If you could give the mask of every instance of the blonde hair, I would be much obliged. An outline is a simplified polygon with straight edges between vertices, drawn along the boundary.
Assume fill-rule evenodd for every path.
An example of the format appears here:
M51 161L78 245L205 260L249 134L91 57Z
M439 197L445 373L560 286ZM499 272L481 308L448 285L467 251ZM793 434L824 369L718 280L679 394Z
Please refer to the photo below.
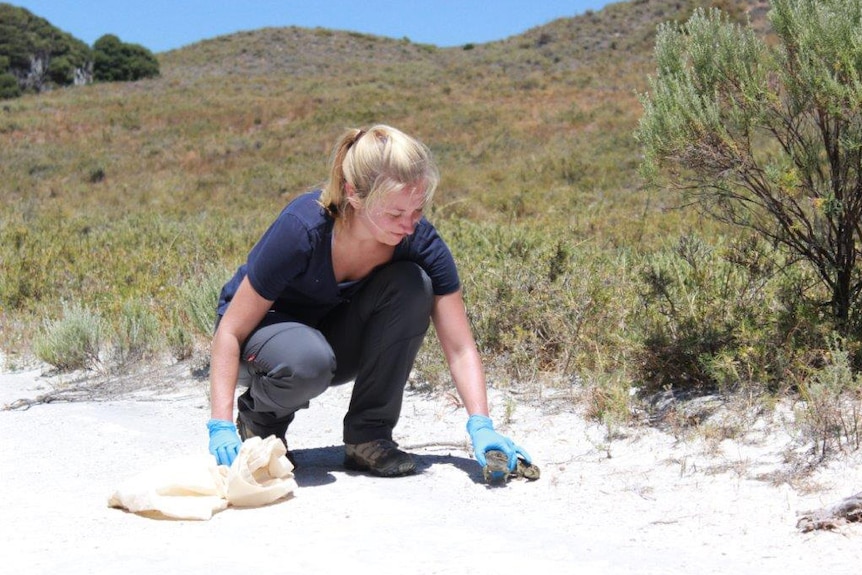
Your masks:
M329 179L324 188L319 201L331 216L337 219L349 219L353 209L349 203L345 188L348 184L354 188L358 196L367 207L388 194L410 188L422 189L424 207L430 204L439 181L438 171L428 148L417 140L392 127L380 124L367 129L352 129L343 134L333 149Z

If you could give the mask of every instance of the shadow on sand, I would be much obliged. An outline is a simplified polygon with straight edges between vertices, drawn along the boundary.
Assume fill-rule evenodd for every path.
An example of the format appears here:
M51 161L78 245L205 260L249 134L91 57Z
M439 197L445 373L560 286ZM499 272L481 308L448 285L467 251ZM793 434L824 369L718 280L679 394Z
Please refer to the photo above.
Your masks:
M302 487L310 487L323 486L334 482L338 479L332 472L341 472L351 475L362 473L346 470L343 465L344 450L341 445L314 448L291 450L297 465L294 472L297 483ZM426 454L412 452L416 462L416 474L422 474L433 466L450 465L462 471L476 483L484 483L483 472L474 460L463 456Z

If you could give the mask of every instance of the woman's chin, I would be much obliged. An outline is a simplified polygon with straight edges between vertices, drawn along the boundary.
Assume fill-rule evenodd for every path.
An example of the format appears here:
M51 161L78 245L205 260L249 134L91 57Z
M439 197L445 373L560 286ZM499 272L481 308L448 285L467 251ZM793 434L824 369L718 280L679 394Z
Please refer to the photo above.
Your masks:
M400 244L408 235L391 233L386 235L386 237L382 242L386 244L392 246L396 246Z

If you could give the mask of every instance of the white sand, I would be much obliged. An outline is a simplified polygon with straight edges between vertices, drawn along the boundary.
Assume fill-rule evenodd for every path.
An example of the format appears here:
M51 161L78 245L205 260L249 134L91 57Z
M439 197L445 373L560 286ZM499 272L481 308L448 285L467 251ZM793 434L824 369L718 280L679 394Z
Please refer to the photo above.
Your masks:
M291 573L462 574L466 573L603 574L858 573L862 562L862 526L853 524L834 532L801 533L796 527L797 513L827 506L862 490L862 462L856 453L822 467L807 481L815 490L773 484L756 477L783 469L789 429L774 417L769 426L756 422L746 437L711 448L700 439L683 441L651 428L625 429L626 437L607 443L602 427L584 421L574 403L547 390L524 397L491 390L492 415L500 428L527 449L543 471L539 482L513 481L504 487L488 488L467 446L466 415L446 397L408 392L395 438L405 447L437 442L444 445L414 448L421 472L406 478L380 479L342 470L340 424L351 388L334 388L298 415L288 439L298 461L298 489L292 498L258 509L228 509L203 522L154 520L107 507L108 496L127 478L162 460L206 452L207 386L183 368L168 387L126 393L109 401L56 402L0 412L2 459L0 466L0 555L8 573ZM40 368L14 372L0 373L0 406L69 386L69 376L45 376Z

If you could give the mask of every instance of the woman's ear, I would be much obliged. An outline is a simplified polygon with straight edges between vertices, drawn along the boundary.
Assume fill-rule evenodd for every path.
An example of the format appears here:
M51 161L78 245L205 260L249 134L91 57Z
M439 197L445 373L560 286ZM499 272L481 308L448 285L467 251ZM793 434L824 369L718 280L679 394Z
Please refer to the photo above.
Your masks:
M344 187L348 202L354 209L358 209L361 205L361 198L359 198L353 185L349 183L345 183Z

